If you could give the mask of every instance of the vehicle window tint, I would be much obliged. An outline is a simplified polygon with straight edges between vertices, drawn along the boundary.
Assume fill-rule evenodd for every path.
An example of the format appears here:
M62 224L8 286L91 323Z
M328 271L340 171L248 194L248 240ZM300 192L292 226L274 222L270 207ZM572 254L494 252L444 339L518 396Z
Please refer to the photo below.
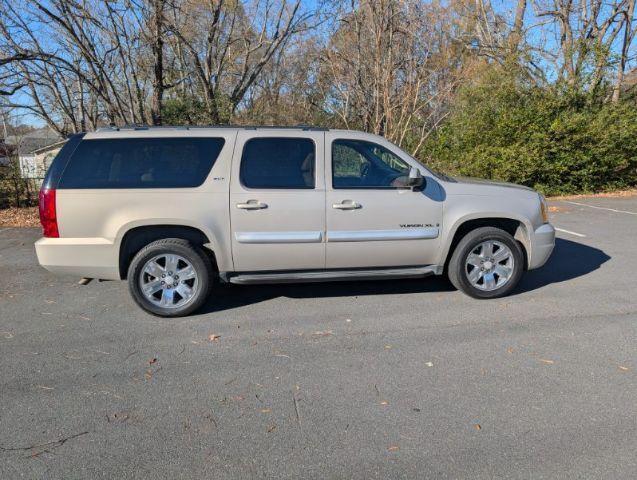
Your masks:
M240 181L247 188L282 189L300 189L315 188L315 146L313 140L301 138L271 138L257 138L247 141L244 147L240 169Z
M71 136L57 154L48 169L42 185L42 189L56 189L58 186L62 172L66 167L68 161L74 151L80 143L85 134L83 133L79 133Z
M83 140L73 153L63 173L58 188L80 189L101 188L107 189L130 188L178 188L195 187L202 184L210 171L224 144L224 139L220 138L138 138Z
M409 173L409 165L389 150L375 143L358 140L334 140L332 144L332 188L402 188L406 186Z

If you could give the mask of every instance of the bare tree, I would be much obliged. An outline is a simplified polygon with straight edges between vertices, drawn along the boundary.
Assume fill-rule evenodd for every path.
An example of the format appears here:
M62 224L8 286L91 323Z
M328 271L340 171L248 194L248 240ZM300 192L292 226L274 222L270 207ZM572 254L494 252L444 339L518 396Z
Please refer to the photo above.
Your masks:
M302 11L300 0L292 2L285 0L256 0L249 2L235 2L220 0L206 2L186 0L174 6L175 14L170 17L169 27L176 40L173 44L175 55L186 56L191 67L207 109L210 122L217 123L228 120L237 109L265 67L275 54L280 51L298 34L307 29L314 16L314 11Z
M342 20L323 56L322 77L326 92L326 108L335 113L346 128L359 128L385 136L396 143L417 153L430 133L447 113L448 101L454 90L460 72L451 37L444 33L445 8L431 5L425 7L417 1L378 0L374 1L362 0Z
M604 0L584 0L577 2L570 0L553 0L545 2L538 1L534 4L538 18L547 18L556 24L558 34L556 51L547 53L548 57L553 59L559 79L577 89L597 89L614 63L612 52L614 42L626 22L628 5L635 2L631 0L616 0L608 2Z

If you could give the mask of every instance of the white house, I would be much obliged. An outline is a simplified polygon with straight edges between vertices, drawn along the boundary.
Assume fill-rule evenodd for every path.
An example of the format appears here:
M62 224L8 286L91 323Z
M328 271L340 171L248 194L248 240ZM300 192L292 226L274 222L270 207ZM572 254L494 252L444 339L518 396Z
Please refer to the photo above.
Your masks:
M42 179L45 175L52 161L67 140L61 140L49 145L25 152L21 150L19 154L19 165L22 178L29 178Z
M30 131L26 134L9 136L5 141L6 145L11 145L13 152L17 153L19 165L20 173L23 178L42 179L46 172L54 157L66 141L50 128L45 127Z

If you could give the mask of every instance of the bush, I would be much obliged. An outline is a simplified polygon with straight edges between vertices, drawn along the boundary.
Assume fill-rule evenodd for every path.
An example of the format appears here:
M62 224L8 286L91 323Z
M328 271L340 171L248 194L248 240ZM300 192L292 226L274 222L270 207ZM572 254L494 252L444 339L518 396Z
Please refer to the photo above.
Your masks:
M478 83L462 90L446 122L427 145L426 152L430 159L424 162L447 173L502 180L527 185L549 194L561 194L597 191L632 186L637 183L637 109L634 102L608 104L590 94L577 94L559 86L541 88L528 86L514 76L493 70Z
M209 116L204 103L200 100L193 97L187 97L183 98L170 98L165 100L162 110L162 121L164 125L205 125L210 124Z
M24 178L21 173L18 163L18 159L14 156L7 165L0 165L0 209L12 207L25 207L37 205L38 201L38 193L41 181L39 178Z

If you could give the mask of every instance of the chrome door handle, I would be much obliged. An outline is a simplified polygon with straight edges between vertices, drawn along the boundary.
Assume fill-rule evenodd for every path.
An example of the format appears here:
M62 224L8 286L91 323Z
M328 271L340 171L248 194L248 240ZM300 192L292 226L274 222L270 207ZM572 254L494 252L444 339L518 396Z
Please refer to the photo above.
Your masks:
M362 205L358 203L351 200L345 200L340 203L336 203L332 205L332 208L336 209L345 210L351 210L358 209L362 208Z
M245 203L240 203L236 204L237 209L249 210L253 210L264 209L268 207L268 205L264 203L260 202L256 200L249 200Z

